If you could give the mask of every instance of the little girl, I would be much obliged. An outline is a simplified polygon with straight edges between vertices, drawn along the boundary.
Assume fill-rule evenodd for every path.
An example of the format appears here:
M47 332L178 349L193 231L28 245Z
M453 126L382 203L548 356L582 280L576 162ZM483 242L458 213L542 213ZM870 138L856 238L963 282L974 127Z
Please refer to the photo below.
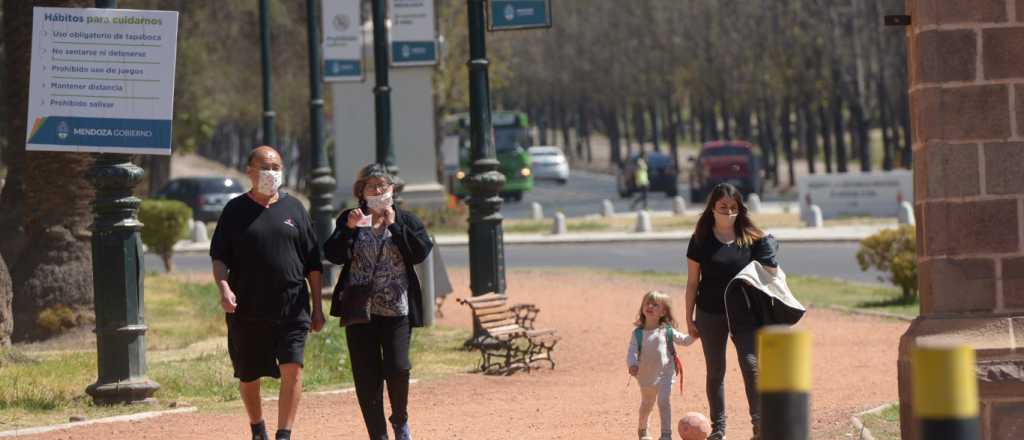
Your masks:
M652 440L647 431L649 417L656 398L658 403L661 423L661 434L658 440L672 440L672 424L670 395L675 373L682 374L673 343L688 346L695 341L690 335L677 331L672 327L675 322L672 314L669 295L656 291L650 291L643 298L637 320L633 323L636 327L631 335L627 358L629 375L636 377L641 389L641 398L638 435L640 440Z

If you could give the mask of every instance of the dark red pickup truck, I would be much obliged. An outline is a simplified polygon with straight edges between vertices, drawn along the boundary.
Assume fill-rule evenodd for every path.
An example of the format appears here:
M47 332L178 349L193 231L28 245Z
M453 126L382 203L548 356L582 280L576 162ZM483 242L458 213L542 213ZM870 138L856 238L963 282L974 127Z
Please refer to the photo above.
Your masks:
M689 180L691 202L696 203L703 203L708 194L715 185L722 183L729 183L736 187L745 195L752 193L760 194L763 188L763 175L759 158L754 152L754 145L745 141L729 140L708 142L704 144L697 158L690 157L692 167Z

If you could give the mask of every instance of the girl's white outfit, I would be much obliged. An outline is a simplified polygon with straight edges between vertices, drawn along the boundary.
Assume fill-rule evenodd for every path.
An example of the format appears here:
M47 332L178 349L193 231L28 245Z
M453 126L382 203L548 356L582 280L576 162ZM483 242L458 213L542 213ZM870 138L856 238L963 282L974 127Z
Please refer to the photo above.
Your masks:
M672 424L670 396L672 386L675 380L675 364L666 342L668 332L666 326L651 330L642 329L641 341L642 347L638 347L636 338L631 334L629 347L627 355L627 363L630 367L639 366L636 378L641 388L642 399L641 406L641 416L645 416L644 411L651 411L653 397L657 396L661 426L661 439L671 440ZM688 346L694 342L694 338L686 333L673 329L673 343L680 345Z

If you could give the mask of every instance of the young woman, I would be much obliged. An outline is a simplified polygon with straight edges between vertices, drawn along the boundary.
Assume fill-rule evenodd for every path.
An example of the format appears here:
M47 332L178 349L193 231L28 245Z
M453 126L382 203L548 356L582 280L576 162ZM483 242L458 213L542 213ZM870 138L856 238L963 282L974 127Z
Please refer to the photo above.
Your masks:
M724 393L724 383L727 341L730 331L725 312L725 289L730 280L752 261L757 260L771 273L779 266L775 256L775 240L755 226L749 217L740 192L730 184L719 184L709 195L706 207L699 219L687 249L688 269L685 315L688 333L701 339L707 368L706 390L709 402L713 431L708 440L724 440L726 423ZM730 334L736 348L745 387L755 439L759 439L759 404L756 386L757 375L756 330Z

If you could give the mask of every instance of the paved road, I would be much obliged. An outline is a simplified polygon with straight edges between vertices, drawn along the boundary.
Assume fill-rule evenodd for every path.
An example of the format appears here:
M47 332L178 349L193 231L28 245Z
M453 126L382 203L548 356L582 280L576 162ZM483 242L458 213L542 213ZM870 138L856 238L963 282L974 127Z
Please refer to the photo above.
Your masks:
M629 211L631 199L620 198L617 192L614 176L578 170L573 172L567 184L562 185L552 181L536 181L534 190L525 194L521 202L507 202L503 204L502 213L506 218L513 219L528 218L532 215L531 202L541 203L546 216L550 216L559 208L568 218L601 213L602 200L607 199L613 202L617 212ZM672 211L672 200L663 193L650 193L648 200L648 207L653 210ZM781 202L773 201L771 197L766 197L763 206L767 209L772 206L780 206ZM679 196L688 197L688 186L683 183L680 187Z
M509 267L588 267L634 271L650 270L662 272L684 272L685 246L683 242L658 243L654 242L639 242L635 243L602 243L539 245L506 245L506 260ZM780 247L780 257L784 270L791 275L810 275L864 282L878 282L879 272L862 273L856 265L855 255L858 245L853 243L790 244L782 243ZM210 271L209 257L201 254L179 254L173 258L178 272ZM466 267L468 258L468 248L464 246L445 246L440 248L443 259L448 267ZM145 264L148 271L164 271L159 258L152 254L147 254Z

